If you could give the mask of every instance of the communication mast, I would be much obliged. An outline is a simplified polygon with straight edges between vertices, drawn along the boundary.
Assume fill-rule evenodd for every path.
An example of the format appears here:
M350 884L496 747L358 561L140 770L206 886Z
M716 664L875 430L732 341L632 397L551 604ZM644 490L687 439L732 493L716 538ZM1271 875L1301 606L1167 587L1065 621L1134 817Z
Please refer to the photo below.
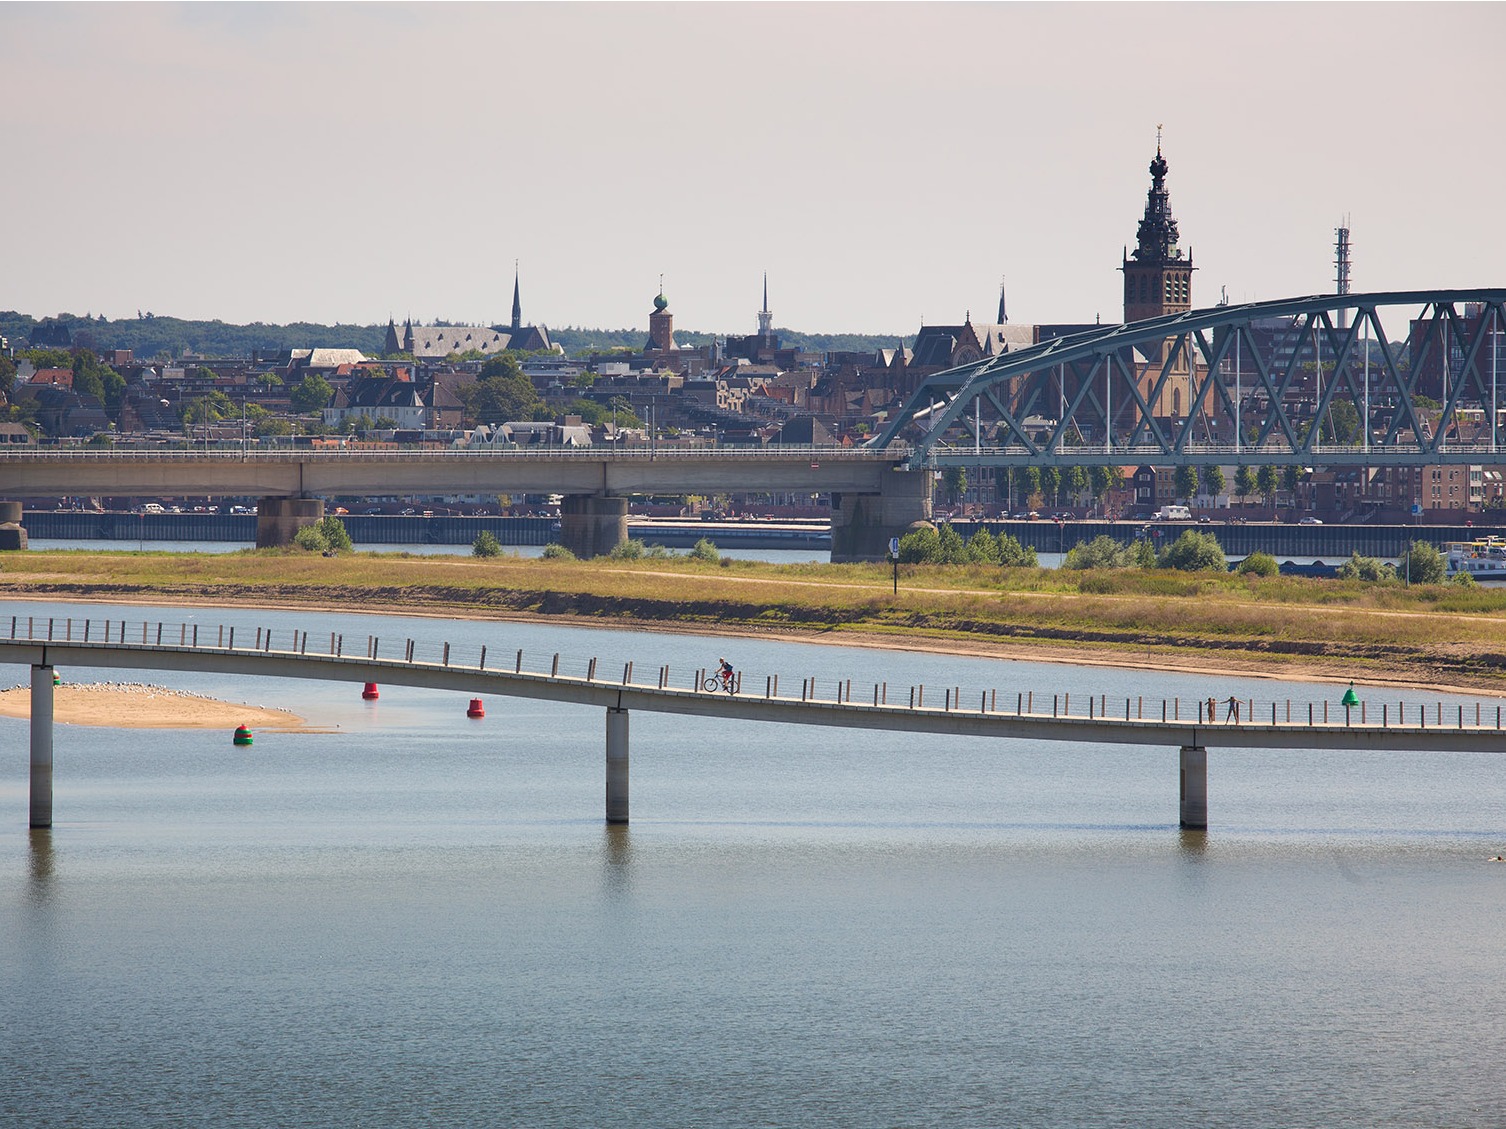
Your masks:
M1351 292L1351 250L1349 216L1343 218L1343 225L1336 229L1335 258L1337 292L1338 296L1348 296ZM1339 329L1347 328L1348 314L1347 309L1340 309L1339 314Z

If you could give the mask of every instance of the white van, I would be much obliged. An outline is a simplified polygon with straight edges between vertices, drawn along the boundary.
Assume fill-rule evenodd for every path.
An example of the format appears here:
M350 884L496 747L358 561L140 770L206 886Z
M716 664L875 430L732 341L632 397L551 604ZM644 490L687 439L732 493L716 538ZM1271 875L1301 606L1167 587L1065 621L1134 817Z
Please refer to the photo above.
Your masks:
M1190 508L1183 505L1167 505L1157 512L1157 520L1168 521L1184 521L1191 520Z
M139 512L146 514L161 514L167 512L162 505L155 503L145 503L139 507Z

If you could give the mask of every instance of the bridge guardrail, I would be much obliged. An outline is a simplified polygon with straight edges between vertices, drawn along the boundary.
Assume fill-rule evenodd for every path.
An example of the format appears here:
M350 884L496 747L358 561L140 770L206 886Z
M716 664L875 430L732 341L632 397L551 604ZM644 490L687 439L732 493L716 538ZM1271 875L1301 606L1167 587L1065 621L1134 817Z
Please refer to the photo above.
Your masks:
M1474 733L1503 732L1503 707L1498 703L1457 703L1446 711L1443 703L1360 702L1355 709L1320 700L1201 699L1125 697L1122 704L1101 694L1078 697L1076 713L1071 693L1051 693L1049 713L1044 692L1037 710L1036 692L917 684L891 689L887 682L853 685L851 679L803 677L798 698L790 681L781 695L779 674L764 674L762 687L739 672L739 696L818 708L973 716L1143 727L1150 729L1200 727L1279 731L1412 730L1448 729ZM404 638L400 645L389 638L385 657L380 636L346 637L337 632L316 635L297 629L241 628L180 622L12 615L7 642L20 645L76 644L129 650L251 654L341 662L358 669L373 664L436 671L507 676L524 680L622 688L692 698L715 697L701 689L709 672L703 668L675 673L668 664L655 667L653 682L638 681L632 660L619 671L600 665L598 658L566 658L556 651L549 659L548 670L525 669L525 649L481 647L463 654L449 642Z

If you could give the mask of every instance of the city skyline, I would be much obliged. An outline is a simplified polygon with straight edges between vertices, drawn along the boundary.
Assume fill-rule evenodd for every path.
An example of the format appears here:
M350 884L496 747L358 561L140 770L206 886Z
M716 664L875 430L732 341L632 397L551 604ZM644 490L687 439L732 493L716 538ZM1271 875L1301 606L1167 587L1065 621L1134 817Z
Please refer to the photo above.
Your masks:
M111 5L7 5L0 9L0 91L24 124L5 189L11 269L0 284L0 309L127 318L141 312L232 322L508 321L515 261L521 263L524 322L598 328L645 327L661 274L678 329L749 333L762 303L765 270L775 323L802 331L913 334L919 325L992 320L1004 278L1013 322L1117 321L1122 313L1120 257L1143 210L1159 124L1183 246L1195 252L1194 306L1332 292L1334 227L1351 220L1355 292L1502 284L1506 237L1489 219L1503 168L1484 127L1501 88L1488 48L1506 18L1497 5Z

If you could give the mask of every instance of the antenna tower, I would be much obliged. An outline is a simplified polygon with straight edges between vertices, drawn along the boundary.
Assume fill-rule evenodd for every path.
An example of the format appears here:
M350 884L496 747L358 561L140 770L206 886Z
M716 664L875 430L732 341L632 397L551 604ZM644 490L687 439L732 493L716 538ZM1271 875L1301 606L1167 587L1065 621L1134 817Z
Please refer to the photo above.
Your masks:
M1351 292L1351 249L1349 217L1345 216L1342 225L1336 229L1335 256L1336 282L1337 288L1336 293L1340 296L1348 296ZM1347 328L1348 315L1346 310L1341 309L1339 313L1339 329Z

